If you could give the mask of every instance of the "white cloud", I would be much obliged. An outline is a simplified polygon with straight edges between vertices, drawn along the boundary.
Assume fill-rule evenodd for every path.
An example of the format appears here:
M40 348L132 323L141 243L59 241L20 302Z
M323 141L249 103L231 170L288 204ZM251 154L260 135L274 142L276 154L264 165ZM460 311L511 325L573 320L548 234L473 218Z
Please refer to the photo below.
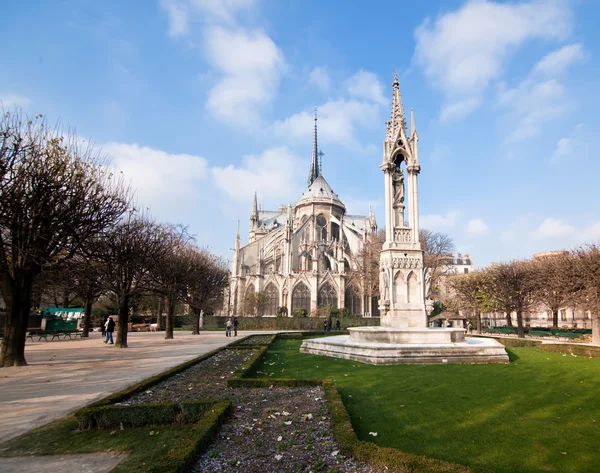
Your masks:
M433 22L428 19L415 30L416 43L415 58L424 69L426 75L434 85L444 91L447 97L446 102L450 104L462 102L469 98L479 97L492 81L498 79L503 71L504 65L508 57L525 41L536 38L553 39L563 39L571 30L571 20L569 12L561 2L543 1L516 4L508 3L498 3L477 0L468 2L458 10L442 14Z
M192 5L200 10L203 14L208 15L214 20L220 20L233 23L235 15L239 12L250 9L252 7L256 5L256 0L191 0Z
M469 114L481 104L481 98L476 96L475 97L471 97L444 105L441 110L440 119L443 122L459 119Z
M558 238L570 236L576 231L575 227L562 222L553 218L547 218L541 223L537 229L533 232L532 237L535 239L541 239Z
M205 48L208 61L221 76L219 80L208 93L206 108L217 118L230 124L245 126L256 125L259 121L261 108L272 100L278 86L281 75L284 69L284 58L281 51L266 33L260 30L250 31L239 29L235 31L216 26L207 29L205 33Z
M584 127L583 124L578 124L570 135L567 137L560 138L552 155L552 162L558 162L573 158L582 151L584 137L583 136Z
M0 105L6 108L20 107L24 107L30 104L30 100L28 97L18 94L8 93L10 94L0 95Z
M433 230L445 229L453 227L457 224L459 215L457 211L448 211L445 215L437 214L423 215L419 217L419 226L424 229Z
M514 230L506 230L501 233L500 236L501 241L506 242L512 242L514 241L516 236Z
M369 100L382 105L386 105L389 101L384 97L383 92L384 89L382 84L374 73L362 69L346 80L345 84L349 95L356 98Z
M584 230L581 235L582 239L585 243L596 243L600 242L600 221L593 223L586 228Z
M166 11L168 18L169 25L168 32L170 36L174 37L187 35L189 32L189 28L190 14L187 2L180 0L161 0L160 3L161 7Z
M328 71L326 67L314 67L309 76L309 83L314 85L322 91L325 92L329 91L331 84L331 79L329 75Z
M190 197L194 194L198 181L202 180L208 175L207 162L204 158L188 154L172 154L159 150L135 144L115 143L110 143L102 146L103 151L107 153L111 159L111 166L116 173L123 173L125 179L131 182L132 188L136 191L137 197L143 205L152 207L156 206L163 207L177 203L178 205L185 201L190 201Z
M361 148L356 139L356 133L359 128L371 126L378 121L379 108L377 104L351 99L340 99L329 101L318 107L318 130L320 142L338 144L350 148ZM303 111L273 124L273 130L277 135L303 142L311 138L313 131L314 115L307 111ZM363 151L372 150L368 145Z
M554 79L538 81L528 77L520 83L518 87L511 89L501 89L499 97L499 104L508 107L510 122L515 124L513 130L507 135L506 142L511 143L518 142L540 134L544 124L564 115L568 109L568 103L566 91L563 85Z
M486 236L489 232L489 228L487 224L480 218L476 218L470 220L467 224L465 231L465 235L469 237Z
M300 192L298 176L300 172L300 161L287 147L269 149L258 155L243 156L243 165L238 167L232 165L222 168L216 167L211 170L216 184L233 200L250 202L255 191L259 191L263 195L276 203L286 203L299 197Z
M534 67L534 73L542 75L553 76L558 75L565 71L570 66L574 63L583 61L585 57L582 45L578 43L565 46L544 56Z

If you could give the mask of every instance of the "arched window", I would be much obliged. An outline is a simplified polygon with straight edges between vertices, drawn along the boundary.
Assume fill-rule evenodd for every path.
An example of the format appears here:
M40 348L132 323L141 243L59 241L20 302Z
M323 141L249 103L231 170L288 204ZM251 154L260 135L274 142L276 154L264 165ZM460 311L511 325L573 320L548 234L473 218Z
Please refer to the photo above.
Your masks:
M263 311L263 315L276 315L279 304L279 293L276 287L272 282L264 289L265 297L265 303Z
M333 308L338 308L337 297L337 292L334 287L330 284L324 284L320 289L318 293L318 306L322 306L329 305Z
M361 315L361 298L356 286L351 285L346 288L345 293L345 307L351 314L356 315Z
M306 310L307 314L310 314L311 309L310 305L311 299L310 292L307 286L303 283L299 283L293 290L292 299L292 311L299 308L302 308Z
M318 215L316 219L317 233L319 242L320 241L327 241L327 222L326 218L322 215Z

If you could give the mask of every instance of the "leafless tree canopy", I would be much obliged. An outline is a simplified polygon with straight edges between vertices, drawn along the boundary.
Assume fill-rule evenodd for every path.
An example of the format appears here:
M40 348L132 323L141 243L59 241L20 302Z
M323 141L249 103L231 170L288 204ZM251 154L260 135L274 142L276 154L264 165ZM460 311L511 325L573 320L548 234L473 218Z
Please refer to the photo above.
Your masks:
M435 232L422 228L419 232L419 237L424 254L424 262L425 298L430 299L437 291L440 278L446 274L448 270L448 258L452 256L455 248L453 240L447 234L439 232Z
M0 366L25 365L24 350L28 316L31 305L33 283L43 269L56 268L73 257L81 248L85 242L118 220L128 207L130 193L120 181L114 179L101 164L100 156L90 147L83 147L73 134L63 136L59 130L49 129L41 116L30 120L19 113L3 113L0 119L0 228L0 285L7 307L4 340L0 357Z

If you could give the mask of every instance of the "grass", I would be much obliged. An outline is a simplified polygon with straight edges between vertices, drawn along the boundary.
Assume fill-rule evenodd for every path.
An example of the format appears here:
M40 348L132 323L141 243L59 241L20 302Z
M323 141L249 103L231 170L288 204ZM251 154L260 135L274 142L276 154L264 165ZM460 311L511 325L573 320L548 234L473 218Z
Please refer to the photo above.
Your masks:
M597 472L600 444L600 360L539 351L532 347L516 347L508 349L512 362L507 365L440 365L374 366L351 361L298 353L301 340L276 340L253 372L263 372L274 378L329 378L334 380L350 416L358 438L378 445L463 465L486 472L505 473L551 471L570 473ZM378 432L375 438L369 432Z

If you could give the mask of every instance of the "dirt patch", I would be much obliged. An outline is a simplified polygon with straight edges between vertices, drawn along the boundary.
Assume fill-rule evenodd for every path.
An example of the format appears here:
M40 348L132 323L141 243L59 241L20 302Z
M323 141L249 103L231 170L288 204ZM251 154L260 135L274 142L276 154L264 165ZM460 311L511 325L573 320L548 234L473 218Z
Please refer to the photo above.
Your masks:
M104 453L97 453L93 454L64 455L50 456L38 456L16 457L0 458L0 473L55 473L58 471L62 473L106 473L113 469L120 462L128 456L126 454Z

